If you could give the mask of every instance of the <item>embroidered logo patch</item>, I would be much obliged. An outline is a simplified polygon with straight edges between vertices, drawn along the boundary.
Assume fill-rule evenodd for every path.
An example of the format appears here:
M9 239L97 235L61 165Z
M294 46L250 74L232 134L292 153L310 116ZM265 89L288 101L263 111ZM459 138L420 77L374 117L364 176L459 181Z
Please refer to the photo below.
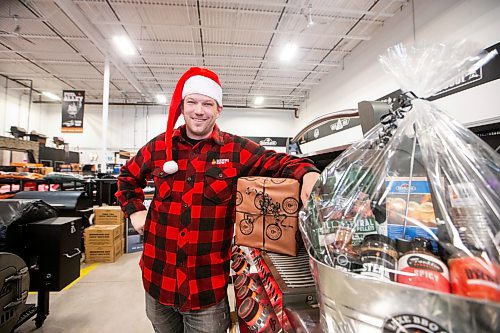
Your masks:
M229 163L229 159L225 158L227 159L213 159L211 163L213 164L211 165L223 165Z

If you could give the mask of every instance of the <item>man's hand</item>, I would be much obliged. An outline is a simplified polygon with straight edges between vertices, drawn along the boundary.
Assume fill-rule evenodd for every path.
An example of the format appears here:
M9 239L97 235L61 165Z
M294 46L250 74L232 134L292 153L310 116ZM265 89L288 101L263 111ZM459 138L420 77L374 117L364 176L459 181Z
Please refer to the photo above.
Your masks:
M130 215L130 217L132 225L137 232L141 235L143 235L144 231L144 227L146 219L147 214L147 210L143 210L134 213Z
M301 200L303 205L305 206L308 199L311 193L313 187L318 179L320 175L320 173L314 172L308 172L303 176L302 181Z

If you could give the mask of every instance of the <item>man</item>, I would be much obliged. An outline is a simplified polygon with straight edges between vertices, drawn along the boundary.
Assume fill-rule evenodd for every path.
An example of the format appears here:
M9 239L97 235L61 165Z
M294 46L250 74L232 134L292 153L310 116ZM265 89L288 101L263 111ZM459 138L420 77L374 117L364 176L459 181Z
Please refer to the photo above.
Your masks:
M195 67L188 70L180 79L173 94L170 106L166 132L153 139L122 167L118 182L118 191L116 195L126 215L130 216L133 226L140 234L144 233L144 249L140 263L146 295L146 312L156 332L166 333L185 332L226 332L229 324L229 309L226 291L229 279L229 265L233 226L236 185L239 176L261 176L294 178L302 181L301 200L305 201L319 176L318 170L309 161L288 155L266 150L261 146L246 139L220 131L215 123L222 110L222 90L217 75L209 70ZM156 191L147 214L143 203L144 195L142 189L150 177L154 179ZM174 130L174 125L181 113L186 124Z

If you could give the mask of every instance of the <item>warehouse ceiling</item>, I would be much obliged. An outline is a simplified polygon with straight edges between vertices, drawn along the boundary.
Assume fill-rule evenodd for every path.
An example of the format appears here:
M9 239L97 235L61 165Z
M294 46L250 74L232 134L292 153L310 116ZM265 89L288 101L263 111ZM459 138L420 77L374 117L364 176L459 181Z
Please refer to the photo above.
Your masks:
M257 96L263 97L262 106L273 107L291 107L300 105L315 86L329 73L343 64L343 60L359 45L373 36L386 20L399 13L408 0L152 0L0 0L0 74L35 88L34 99L45 99L39 93L49 91L60 96L63 89L86 90L86 101L102 101L105 60L110 60L110 102L155 102L158 94L166 95L168 101L179 76L191 66L207 67L219 73L224 91L224 105L253 106ZM113 41L116 35L132 41L132 55L122 55Z

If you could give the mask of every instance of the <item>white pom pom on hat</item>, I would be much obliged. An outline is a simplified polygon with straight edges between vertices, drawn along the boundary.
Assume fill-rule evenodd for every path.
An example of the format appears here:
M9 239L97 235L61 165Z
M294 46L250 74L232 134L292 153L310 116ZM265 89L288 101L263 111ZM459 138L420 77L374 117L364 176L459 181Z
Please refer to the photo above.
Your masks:
M166 156L166 161L163 166L163 171L168 174L172 174L178 171L178 166L177 162L173 161L172 146L172 135L175 124L181 113L181 103L185 96L197 93L213 98L222 107L222 88L217 74L207 69L198 67L192 67L182 75L177 84L171 99L167 123L167 127L165 136Z
M168 174L172 174L178 171L178 165L176 161L170 160L171 161L166 161L163 166L163 171Z

